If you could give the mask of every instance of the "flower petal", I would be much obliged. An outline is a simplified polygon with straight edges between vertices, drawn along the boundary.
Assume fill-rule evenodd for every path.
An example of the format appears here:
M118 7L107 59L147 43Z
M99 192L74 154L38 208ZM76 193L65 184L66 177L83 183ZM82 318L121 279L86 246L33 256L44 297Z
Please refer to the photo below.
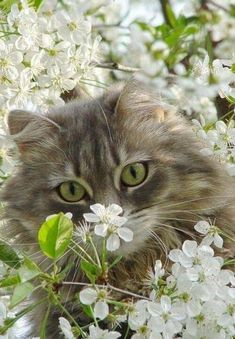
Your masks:
M199 221L194 227L195 230L200 233L205 235L206 234L207 234L211 226L210 225L207 221Z
M94 309L94 313L95 317L100 319L102 320L106 318L109 313L109 308L106 302L102 301L98 301L95 305Z
M120 246L120 240L117 234L112 234L112 236L111 234L107 240L107 242L106 247L108 251L113 251L117 250Z
M122 227L118 229L117 232L120 238L127 242L131 242L133 239L133 231L126 227Z
M99 222L100 220L100 219L96 214L90 213L86 213L82 215L84 216L82 217L84 217L86 221L91 222Z
M214 243L216 247L221 248L223 247L223 239L219 234L215 234L214 239Z
M183 252L187 255L186 256L190 257L194 257L196 255L197 251L197 242L195 241L187 240L183 242L182 248Z
M107 233L108 228L108 224L99 224L97 225L96 225L94 229L94 233L99 236L105 237Z
M123 212L123 209L118 205L116 204L112 204L108 206L106 210L107 210L107 212L114 215L118 215Z
M95 290L92 288L86 288L82 290L79 295L80 299L81 302L86 305L89 305L95 302L97 298L97 294L96 290Z
M104 214L106 213L106 211L105 207L101 204L97 203L98 204L94 204L90 206L90 208L96 215L100 217Z

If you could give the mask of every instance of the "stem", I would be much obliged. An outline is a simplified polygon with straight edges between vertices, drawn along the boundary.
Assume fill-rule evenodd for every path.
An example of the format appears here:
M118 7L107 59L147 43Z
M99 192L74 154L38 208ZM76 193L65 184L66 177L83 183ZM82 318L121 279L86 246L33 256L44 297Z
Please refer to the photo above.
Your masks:
M235 264L235 257L234 259L228 260L224 262L223 266L228 265Z
M94 82L103 86L107 87L109 86L105 83L96 79L83 78L83 80L91 82Z
M125 66L115 62L111 62L107 63L95 63L94 66L98 68L110 69L111 70L121 71L133 73L134 72L139 71L139 68L136 68Z
M221 5L217 3L212 0L208 0L207 2L224 11L227 13L228 12L227 8L226 8Z
M104 239L102 245L102 271L105 272L107 268L106 259L107 254L106 245L106 239Z
M92 28L95 29L103 29L101 30L105 29L104 30L108 28L118 28L126 30L127 30L131 29L127 26L119 25L121 24L117 23L115 24L101 24L93 25Z
M231 237L227 234L223 232L221 232L221 236L222 235L228 239L235 243L235 239Z
M92 307L89 305L89 308L93 318L96 326L98 327L98 323L93 311Z
M46 327L50 311L51 307L51 305L50 303L47 309L46 313L41 325L40 330L40 339L46 339Z
M106 89L108 88L100 85L98 85L94 84L90 82L90 83L83 80L81 80L78 82L86 85L93 86L99 88Z
M130 328L128 323L127 328L125 335L123 339L127 339L128 337L127 338Z
M8 324L5 325L0 328L0 334L3 334L10 328L22 317L26 314L33 310L36 307L41 304L45 301L47 300L47 296L37 303L33 304L29 306L23 310L17 313L15 318L11 320Z
M97 284L92 284L79 282L67 281L62 282L63 285L73 285L82 286L93 287L95 286L99 288L110 288L112 290L119 292L123 294L129 295L135 298L140 298L146 300L151 301L151 299L144 296L140 295L127 291L120 289L109 284L105 285Z
M161 7L163 16L166 23L168 25L172 28L173 28L171 23L168 17L167 6L169 5L169 1L167 0L160 0Z
M91 244L94 251L95 256L97 261L98 266L101 268L102 268L99 256L96 248L91 237L89 237L90 244Z
M83 259L83 260L87 261L88 258L94 265L97 265L91 256L78 244L73 240L72 239L73 244L77 246L81 252L85 254L87 257L87 259L86 259L78 252L72 247L70 245L70 249L73 251Z
M82 337L86 339L85 334L82 329L73 317L66 309L58 300L58 298L54 296L57 302L57 304L61 309L67 316L71 321L80 331Z

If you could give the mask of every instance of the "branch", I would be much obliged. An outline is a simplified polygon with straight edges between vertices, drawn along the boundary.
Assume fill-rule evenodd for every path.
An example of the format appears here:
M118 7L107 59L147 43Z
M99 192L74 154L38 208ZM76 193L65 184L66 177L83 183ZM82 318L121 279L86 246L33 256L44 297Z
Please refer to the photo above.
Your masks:
M62 284L65 285L74 285L88 287L93 287L95 286L99 288L109 288L112 290L119 292L123 294L129 295L135 298L139 298L150 301L151 299L142 295L140 295L133 293L132 292L120 289L112 285L108 284L106 285L94 284L79 282L67 281L63 281Z
M129 28L130 27L121 25L118 23L116 24L100 24L94 25L91 27L97 29L101 29L104 30L102 29L113 28L117 28L129 30Z
M228 12L228 9L221 5L217 3L212 0L208 0L207 3L212 5L226 12Z
M163 16L166 24L167 24L171 27L172 27L171 23L169 19L167 9L167 5L169 5L169 4L168 0L160 0L161 7Z
M94 64L95 67L107 69L119 71L130 72L135 72L140 70L139 68L135 68L122 65L115 62L109 62L107 63L98 63Z

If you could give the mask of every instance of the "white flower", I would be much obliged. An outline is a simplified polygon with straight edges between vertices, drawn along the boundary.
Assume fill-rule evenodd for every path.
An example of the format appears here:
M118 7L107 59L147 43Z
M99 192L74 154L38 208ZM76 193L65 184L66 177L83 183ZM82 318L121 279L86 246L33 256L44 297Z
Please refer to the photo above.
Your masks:
M26 67L20 74L16 81L6 89L5 93L8 98L9 96L9 103L12 107L13 108L25 108L32 92L32 90L36 85L37 84L31 81L32 76L30 71Z
M48 87L52 86L54 90L57 90L61 92L66 91L72 90L76 85L76 81L74 78L75 73L71 65L54 65L47 69L47 75L43 76L40 76L38 79L39 85L43 87Z
M75 13L68 13L64 12L58 14L57 17L58 23L59 21L58 34L65 40L69 40L74 43L77 44L81 44L85 40L87 36L91 31L91 23L87 20L83 19L85 18L81 16L80 17Z
M149 274L149 278L147 279L150 283L151 284L158 285L158 282L159 278L163 277L165 273L165 271L162 267L162 262L160 260L156 260L154 268L154 271L150 271Z
M107 237L107 248L109 251L113 251L117 250L120 246L120 238L125 241L129 242L133 240L133 233L128 227L123 227L124 223L126 223L127 219L118 215L123 211L121 207L116 204L111 204L106 208L100 204L96 204L91 206L90 205L91 210L95 213L85 213L84 217L87 221L92 223L96 223L94 231L96 235L103 237Z
M154 331L158 333L162 332L164 336L174 337L172 336L181 331L182 327L181 321L186 317L183 306L178 306L172 305L171 300L168 296L161 296L160 303L148 302L148 311L152 316L148 323L149 327Z
M214 243L216 247L221 248L223 247L223 238L218 234L221 232L219 228L215 226L211 225L206 221L199 221L194 227L196 231L204 235L206 235L207 236L203 238L202 243L203 244L208 245L212 245L210 244Z
M70 42L68 41L62 41L58 43L56 41L52 40L48 45L46 49L44 54L43 61L44 63L47 68L55 64L61 65L70 63L69 62L69 58L68 53L71 46Z
M149 317L150 316L148 311L147 308L148 302L145 300L139 300L134 304L129 307L128 314L128 323L130 327L132 330L136 330L144 325Z
M174 262L178 262L184 267L191 267L195 264L197 264L201 262L201 260L213 257L214 253L213 249L210 247L205 245L203 246L198 246L197 241L185 240L182 246L182 250L176 249L170 251L169 256L170 260Z
M62 317L60 317L59 320L60 327L66 339L75 339L74 335L73 335L71 326L67 319L66 319Z
M23 55L22 53L18 51L14 51L13 44L7 44L2 40L0 40L0 76L4 76L10 80L15 80L18 76L19 71L18 70L17 66L23 61Z
M93 325L89 326L89 334L88 339L115 339L120 337L121 335L120 333L116 331L112 331L104 330L100 329L100 328Z
M95 303L94 308L94 316L102 320L106 318L109 313L109 308L106 302L105 301L107 294L106 290L98 290L98 291L92 288L85 288L79 294L81 302L86 305L90 305Z

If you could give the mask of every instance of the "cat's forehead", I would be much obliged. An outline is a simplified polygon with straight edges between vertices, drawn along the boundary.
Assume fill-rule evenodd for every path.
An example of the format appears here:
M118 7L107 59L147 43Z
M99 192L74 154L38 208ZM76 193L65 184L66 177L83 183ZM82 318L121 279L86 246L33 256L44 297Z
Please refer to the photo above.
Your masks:
M79 174L95 168L100 171L104 171L104 164L114 166L119 163L119 158L114 139L117 140L117 132L114 127L115 122L113 116L113 112L106 110L99 102L94 100L95 101L84 101L71 103L54 110L48 114L48 117L57 123L61 128L59 139L60 144L71 161L73 166ZM66 166L71 170L71 163Z
M77 175L83 175L89 173L93 175L100 176L101 180L104 175L108 170L112 170L121 165L136 161L147 161L149 157L144 150L131 148L129 142L133 137L129 134L125 134L118 124L116 120L114 109L103 105L101 101L95 100L93 101L84 101L71 103L49 113L48 117L61 126L60 142L64 150L70 161L66 163L66 172L71 173L75 171ZM135 145L136 142L134 138L131 143Z

